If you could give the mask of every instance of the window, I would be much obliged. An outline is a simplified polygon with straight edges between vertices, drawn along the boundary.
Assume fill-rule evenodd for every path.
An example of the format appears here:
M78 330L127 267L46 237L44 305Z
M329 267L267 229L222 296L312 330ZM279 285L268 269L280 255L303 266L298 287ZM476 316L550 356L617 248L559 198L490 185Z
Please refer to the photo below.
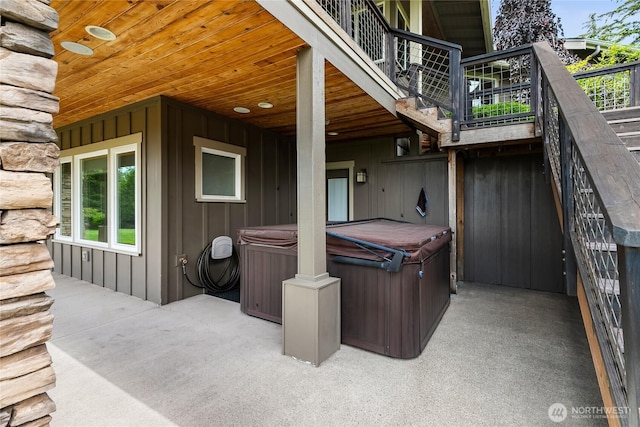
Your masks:
M124 137L63 151L59 168L54 176L55 188L55 199L54 206L56 214L60 219L60 226L55 235L56 240L78 243L82 245L129 253L140 254L140 206L141 202L140 187L139 157L142 133Z
M58 237L70 239L72 236L72 216L71 212L72 202L72 170L71 163L72 159L70 157L60 158L59 172L55 176L55 192L56 198L54 203L59 207L57 213L60 223L58 231Z
M194 137L195 155L195 196L197 201L204 202L244 202L245 187L244 180L244 165L246 154L245 148L199 137Z

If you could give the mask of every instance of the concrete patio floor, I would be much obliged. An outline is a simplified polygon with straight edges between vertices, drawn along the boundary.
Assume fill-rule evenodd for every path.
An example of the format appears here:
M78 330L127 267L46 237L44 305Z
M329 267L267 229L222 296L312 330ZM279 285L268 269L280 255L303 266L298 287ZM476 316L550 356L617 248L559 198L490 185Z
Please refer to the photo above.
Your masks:
M56 301L52 309L55 316L53 339L48 343L57 376L57 387L48 393L57 404L52 426L110 426L339 426L364 425L483 426L606 425L606 419L573 415L572 408L598 407L602 404L576 298L512 288L462 282L441 322L421 356L411 360L393 359L344 345L318 368L281 355L281 326L242 314L237 303L202 295L164 306L160 306L54 273L57 288L49 293ZM547 414L553 403L562 403L568 410L567 419L556 425Z

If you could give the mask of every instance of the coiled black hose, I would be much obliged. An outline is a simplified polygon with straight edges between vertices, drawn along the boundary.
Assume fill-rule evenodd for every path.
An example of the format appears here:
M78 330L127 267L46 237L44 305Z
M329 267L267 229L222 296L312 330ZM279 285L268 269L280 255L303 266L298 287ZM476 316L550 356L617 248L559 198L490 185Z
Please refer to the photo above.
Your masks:
M186 270L186 263L183 262L182 266L183 274L190 284L201 289L205 289L211 293L220 293L229 291L238 285L240 275L239 258L236 249L232 245L232 255L227 260L227 265L217 278L212 277L211 265L213 261L219 261L211 259L212 243L211 241L203 250L199 256L196 263L196 270L200 284L195 284L188 276ZM226 280L222 279L228 275Z

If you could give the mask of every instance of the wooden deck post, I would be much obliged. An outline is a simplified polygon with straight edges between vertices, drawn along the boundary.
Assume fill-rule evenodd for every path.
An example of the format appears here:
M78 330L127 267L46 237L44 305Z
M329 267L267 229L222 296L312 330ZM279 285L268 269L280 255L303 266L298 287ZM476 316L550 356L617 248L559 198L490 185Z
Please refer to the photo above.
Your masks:
M626 378L625 386L629 408L629 417L628 421L630 426L640 426L640 365L639 361L640 353L640 248L634 247L618 246L618 254L620 287L620 302L622 310L622 321Z
M283 353L318 365L340 348L340 279L330 277L326 268L325 140L324 87L324 57L313 48L305 48L298 53L297 90L297 159L298 255L298 272L295 277L283 282Z
M456 164L457 154L455 149L450 149L448 152L448 188L449 218L448 220L453 236L451 243L450 264L450 289L451 293L457 293L457 217L457 162Z

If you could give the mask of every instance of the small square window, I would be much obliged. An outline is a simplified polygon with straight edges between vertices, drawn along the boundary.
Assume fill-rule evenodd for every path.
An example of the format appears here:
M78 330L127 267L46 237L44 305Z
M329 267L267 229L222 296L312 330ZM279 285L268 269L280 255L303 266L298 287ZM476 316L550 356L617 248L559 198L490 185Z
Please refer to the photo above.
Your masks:
M244 161L246 153L245 148L194 136L194 145L196 149L195 179L196 200L203 202L244 202Z

